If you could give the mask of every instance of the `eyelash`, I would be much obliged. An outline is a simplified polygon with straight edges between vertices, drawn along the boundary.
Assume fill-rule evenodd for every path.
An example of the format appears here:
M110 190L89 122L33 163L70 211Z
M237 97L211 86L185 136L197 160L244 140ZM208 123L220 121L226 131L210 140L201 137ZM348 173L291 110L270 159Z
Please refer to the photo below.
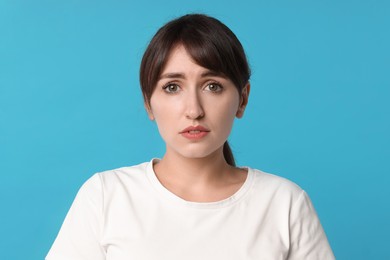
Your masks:
M163 90L168 93L173 94L171 93L176 93L177 91L178 90L174 91L169 91L169 87L171 86L175 86L179 88L181 87L177 84L170 82L168 83L162 87Z
M179 90L171 91L168 89L172 86L174 86L180 89L180 86L178 84L171 82L168 83L161 88L166 92L170 94L174 94L175 93ZM220 93L223 89L223 85L218 82L214 81L207 83L205 88L207 88L211 85L217 86L218 88L219 89L214 91L212 90L208 90L208 91L216 93Z
M221 84L218 82L214 81L209 83L206 85L206 88L210 86L211 85L217 86L218 88L218 90L214 91L210 90L208 90L215 93L219 93L223 91L223 87L222 84Z

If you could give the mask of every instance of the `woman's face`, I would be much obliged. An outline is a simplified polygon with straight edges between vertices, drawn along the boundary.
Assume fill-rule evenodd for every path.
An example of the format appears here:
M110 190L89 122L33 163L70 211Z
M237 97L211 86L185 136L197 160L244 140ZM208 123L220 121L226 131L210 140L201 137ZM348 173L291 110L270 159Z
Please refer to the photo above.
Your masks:
M235 117L242 117L247 102L249 91L249 83L243 90L241 96L230 79L209 70L196 64L188 54L184 47L179 45L172 51L165 67L158 80L157 85L151 97L148 113L150 119L155 120L161 135L166 144L166 153L170 155L177 155L189 158L202 158L222 150L222 146L229 136Z

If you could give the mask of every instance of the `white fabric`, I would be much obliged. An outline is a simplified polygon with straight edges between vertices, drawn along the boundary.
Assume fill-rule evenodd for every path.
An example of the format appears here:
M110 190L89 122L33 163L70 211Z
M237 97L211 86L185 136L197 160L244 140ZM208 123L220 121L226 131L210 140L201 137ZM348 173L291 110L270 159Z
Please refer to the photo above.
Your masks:
M249 168L247 179L241 188L232 196L222 201L206 203L188 202L173 194L160 183L153 170L153 161L138 165L95 174L81 188L46 259L51 260L214 260L258 260L295 259L299 260L334 259L333 254L315 211L306 193L293 183L280 177Z

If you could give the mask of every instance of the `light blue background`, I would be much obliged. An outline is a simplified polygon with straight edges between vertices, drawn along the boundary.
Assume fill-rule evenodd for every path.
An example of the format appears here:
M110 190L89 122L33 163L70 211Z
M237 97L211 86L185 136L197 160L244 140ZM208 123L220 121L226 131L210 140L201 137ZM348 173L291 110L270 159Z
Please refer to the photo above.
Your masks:
M164 147L154 124L148 120L144 111L138 81L138 68L143 51L155 30L170 19L189 12L203 12L221 19L237 34L246 50L253 70L250 102L243 120L237 120L230 140L239 165L248 165L289 178L305 189L312 198L337 259L390 259L390 188L390 124L389 120L390 74L390 1L335 1L253 1L185 1L181 0L155 1L98 1L0 0L0 216L0 259L43 259L50 247L80 185L95 172L142 162L163 155Z

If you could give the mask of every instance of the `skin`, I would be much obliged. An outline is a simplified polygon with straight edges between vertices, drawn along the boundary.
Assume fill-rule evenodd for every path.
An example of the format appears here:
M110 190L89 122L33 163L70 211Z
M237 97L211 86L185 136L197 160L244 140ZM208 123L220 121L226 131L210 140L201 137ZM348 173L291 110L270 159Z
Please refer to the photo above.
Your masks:
M178 196L188 201L207 202L222 200L234 194L242 185L245 181L247 174L246 170L233 167L227 164L223 155L223 145L230 133L233 125L234 119L242 117L248 101L250 86L248 82L240 94L231 80L196 64L188 54L184 47L180 45L173 49L150 100L150 105L145 104L150 119L156 121L160 134L166 144L166 153L159 163L154 165L154 170L161 183L169 190ZM209 131L207 135L199 139L194 140L186 138L181 134L182 130L190 126L200 126L204 127Z

